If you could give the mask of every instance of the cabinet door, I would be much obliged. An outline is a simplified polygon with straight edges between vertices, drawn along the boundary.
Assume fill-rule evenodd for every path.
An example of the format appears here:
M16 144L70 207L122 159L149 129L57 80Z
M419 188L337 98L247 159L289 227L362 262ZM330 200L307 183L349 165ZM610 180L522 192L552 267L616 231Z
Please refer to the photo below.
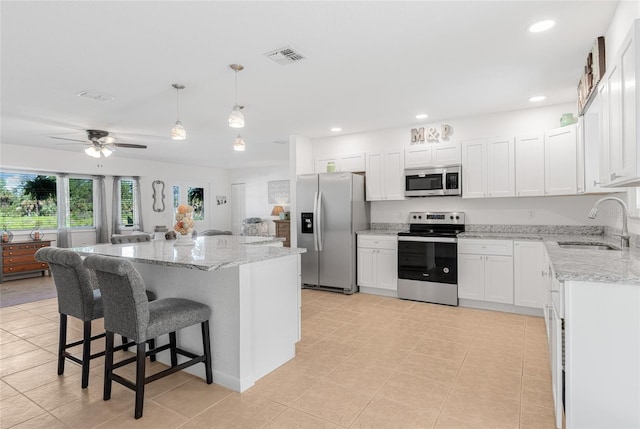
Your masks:
M625 180L638 178L637 165L638 161L636 157L637 151L637 114L636 95L640 90L637 86L640 82L636 82L636 67L640 67L640 58L636 59L635 56L637 50L634 46L634 30L630 32L631 37L625 40L621 49L620 60L621 82L620 92L621 112L620 130L622 147L622 170L621 174Z
M457 165L461 164L461 147L460 143L442 143L438 144L434 144L432 147L432 166L444 166Z
M323 173L327 172L327 166L329 162L333 162L335 166L336 160L336 158L328 158L326 159L317 159L315 162L315 173ZM337 171L337 167L336 165L336 169Z
M487 176L486 169L486 157L485 140L475 140L462 142L462 186L463 190L462 195L463 198L484 198L486 195L486 180Z
M510 304L514 304L513 293L513 258L509 256L491 256L485 256L485 271L484 275L485 283L485 301L496 302Z
M623 146L621 128L622 130L622 103L621 90L622 86L621 79L622 79L620 65L617 63L613 63L606 80L608 100L607 105L609 119L608 123L609 151L609 183L614 183L625 179L622 173L623 165Z
M397 250L383 249L377 249L375 263L377 286L379 288L397 291L397 272L398 268L397 263Z
M428 144L424 145L418 145L407 148L404 151L404 162L405 168L423 168L428 167L432 165L432 144Z
M562 420L563 414L563 389L562 358L563 349L562 326L562 320L560 319L553 306L551 306L550 327L550 342L551 346L550 351L552 384L552 390L555 414L556 428L561 429L563 426Z
M458 294L459 298L478 300L485 300L484 289L485 268L483 255L465 254L458 254Z
M365 248L357 248L357 282L358 286L373 287L376 285L375 278L375 249Z
M585 115L579 117L576 126L576 145L577 157L576 155L577 163L576 167L577 177L577 193L582 194L586 192L585 175L585 154L584 117Z
M593 100L599 102L600 118L599 124L600 126L599 134L600 144L600 150L598 154L600 158L600 165L599 170L600 184L605 185L610 182L610 166L609 155L610 151L609 144L609 114L608 85L607 87L608 74L601 82L598 87L598 96L599 100Z
M404 174L403 155L401 151L395 152L386 152L384 159L384 182L383 187L385 200L404 200Z
M544 308L545 300L545 290L544 275L545 271L544 262L544 246L542 242L524 241L518 241L514 243L514 299L515 305L536 308Z
M516 138L515 152L516 154L516 164L515 168L516 174L516 195L520 197L537 196L544 196L544 136L540 134L536 135L521 136Z
M487 197L511 197L515 196L515 156L514 152L515 146L513 137L505 137L501 138L491 138L487 143Z
M577 182L576 165L577 161L576 146L576 128L574 124L557 129L551 130L545 132L545 195L575 195L577 192Z
M357 153L359 154L346 155L340 156L337 162L337 167L338 171L347 172L360 172L365 171L365 157L364 153Z
M384 173L383 166L383 153L368 153L366 156L366 201L377 201L383 199L383 177Z

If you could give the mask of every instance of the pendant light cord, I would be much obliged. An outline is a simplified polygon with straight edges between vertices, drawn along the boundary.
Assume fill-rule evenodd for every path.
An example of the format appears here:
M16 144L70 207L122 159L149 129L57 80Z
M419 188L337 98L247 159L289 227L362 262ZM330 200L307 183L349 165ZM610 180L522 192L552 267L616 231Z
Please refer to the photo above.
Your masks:
M177 106L177 121L180 121L179 114L179 90L180 89L176 88Z
M235 70L235 103L236 107L238 105L237 100L237 78L238 72L239 71Z

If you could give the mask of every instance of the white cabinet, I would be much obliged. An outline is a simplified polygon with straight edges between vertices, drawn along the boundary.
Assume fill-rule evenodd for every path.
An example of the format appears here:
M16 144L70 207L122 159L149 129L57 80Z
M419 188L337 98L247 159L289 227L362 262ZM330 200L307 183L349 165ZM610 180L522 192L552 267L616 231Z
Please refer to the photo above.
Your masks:
M602 127L603 145L606 152L606 164L603 169L602 176L608 186L637 186L640 181L639 159L637 145L640 140L639 135L640 130L637 125L638 101L640 90L637 83L640 72L640 20L636 19L633 25L613 59L607 66L608 70L600 84L603 88L599 92L603 96L601 102L602 114Z
M335 172L360 172L365 171L365 153L358 153L356 154L343 155L336 157L331 157L319 159L316 159L315 164L315 173L322 173L327 172L327 166L331 161L335 167Z
M379 294L390 296L397 296L397 237L391 236L358 235L357 256L357 281L361 292Z
M536 134L516 137L515 147L516 159L516 163L515 167L516 173L516 195L520 197L543 196L545 189L545 185L544 166L545 162L544 151L544 134Z
M372 153L366 153L366 200L371 201L394 200L404 200L404 190L403 175L404 171L403 154L400 150L388 152Z
M520 306L544 309L546 292L545 286L546 274L546 268L544 264L544 245L542 242L530 241L514 241L514 304Z
M435 143L431 144L417 145L405 149L404 167L408 169L415 168L440 167L442 166L459 165L461 162L461 147L460 143Z
M576 169L577 159L577 151L576 128L575 124L559 128L545 131L545 195L551 196L558 195L573 195L577 194L577 173Z
M458 239L458 298L509 304L513 304L513 242L509 240Z
M462 143L462 155L461 159L463 175L462 183L463 189L462 198L507 197L515 196L515 146L513 137L500 137L496 138L466 141Z

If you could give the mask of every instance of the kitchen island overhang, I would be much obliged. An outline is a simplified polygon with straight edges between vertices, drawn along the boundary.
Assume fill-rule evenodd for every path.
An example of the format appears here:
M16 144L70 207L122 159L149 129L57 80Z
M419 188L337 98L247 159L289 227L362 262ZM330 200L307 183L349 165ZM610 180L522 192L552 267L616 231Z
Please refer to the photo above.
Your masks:
M131 243L118 245L102 244L75 248L81 255L98 254L128 258L142 275L148 289L156 293L159 298L177 297L191 299L208 305L212 308L211 331L214 382L238 392L244 391L254 385L257 380L295 357L295 345L300 339L300 317L301 299L300 255L307 249L275 247L282 244L270 237L212 236L196 238L194 246L174 246L172 241L159 240L143 243ZM178 347L198 352L203 348L199 327L191 327L178 332ZM197 365L186 370L204 379L204 369ZM158 361L170 364L169 351L158 353ZM159 338L159 344L168 343L168 336Z

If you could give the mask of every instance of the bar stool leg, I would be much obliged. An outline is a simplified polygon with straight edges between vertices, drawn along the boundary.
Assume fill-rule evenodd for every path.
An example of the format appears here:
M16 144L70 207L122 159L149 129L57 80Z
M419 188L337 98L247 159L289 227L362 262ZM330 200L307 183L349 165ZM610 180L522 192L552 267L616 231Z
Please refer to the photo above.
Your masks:
M60 313L59 339L58 356L58 375L62 375L64 373L65 361L66 340L67 332L67 315Z
M210 343L209 320L201 323L201 327L203 339L203 349L205 356L205 362L206 378L207 384L213 384L212 375L212 367L211 350Z
M155 339L152 339L148 340L149 347L151 350L155 349ZM150 355L150 361L152 362L156 362L156 355L157 354L153 353L151 354Z
M171 364L172 368L173 367L177 366L177 357L176 346L177 348L176 332L172 332L169 334L170 340Z
M145 385L145 373L146 351L146 342L137 343L137 357L136 361L137 365L136 372L136 388L135 411L135 419L141 418L143 414L144 395Z
M105 358L104 386L103 395L103 400L108 401L111 396L113 362L114 336L113 332L106 331Z
M89 372L90 363L91 347L91 321L84 321L83 338L83 346L82 369L82 388L86 388L88 386Z

